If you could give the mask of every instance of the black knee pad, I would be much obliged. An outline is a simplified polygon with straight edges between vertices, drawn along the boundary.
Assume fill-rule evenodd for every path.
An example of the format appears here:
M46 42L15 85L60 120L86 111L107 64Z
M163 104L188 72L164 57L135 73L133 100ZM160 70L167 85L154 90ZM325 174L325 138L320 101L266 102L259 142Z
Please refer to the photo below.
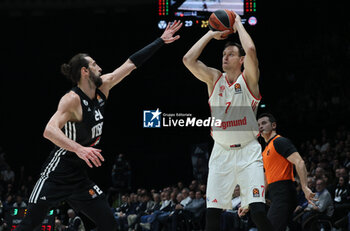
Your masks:
M254 202L256 203L251 203L249 206L250 214L253 221L257 227L259 231L273 231L273 228L271 223L268 219L266 213L265 204L261 202Z
M207 208L206 219L206 231L216 231L220 230L220 220L222 212L222 209L214 208Z

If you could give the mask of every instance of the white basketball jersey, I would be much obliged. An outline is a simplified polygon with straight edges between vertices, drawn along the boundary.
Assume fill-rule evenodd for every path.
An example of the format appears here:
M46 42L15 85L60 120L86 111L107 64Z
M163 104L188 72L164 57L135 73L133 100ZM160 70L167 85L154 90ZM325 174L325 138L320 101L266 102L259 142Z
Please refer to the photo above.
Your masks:
M212 135L214 140L219 143L225 145L231 145L244 144L248 143L257 137L258 133L258 126L256 118L256 114L261 97L257 98L253 96L248 87L242 73L235 82L231 84L227 81L226 73L223 73L216 82L212 93L209 99L209 103L213 119L219 119L222 121L221 126L212 126Z

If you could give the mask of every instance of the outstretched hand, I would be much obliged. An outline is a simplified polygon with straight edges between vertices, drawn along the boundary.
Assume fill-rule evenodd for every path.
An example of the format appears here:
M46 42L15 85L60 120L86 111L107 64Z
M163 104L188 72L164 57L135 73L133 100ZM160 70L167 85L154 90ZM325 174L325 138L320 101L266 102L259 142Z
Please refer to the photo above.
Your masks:
M164 32L161 37L161 38L164 42L164 43L168 44L173 42L180 38L180 35L178 35L174 36L175 33L182 27L183 23L178 20L176 20L172 23L169 22Z

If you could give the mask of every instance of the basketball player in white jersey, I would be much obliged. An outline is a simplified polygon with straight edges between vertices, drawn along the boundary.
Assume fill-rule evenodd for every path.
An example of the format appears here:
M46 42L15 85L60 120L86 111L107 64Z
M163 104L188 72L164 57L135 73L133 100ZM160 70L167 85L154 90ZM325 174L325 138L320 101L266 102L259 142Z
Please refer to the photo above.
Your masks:
M215 231L220 230L220 218L222 209L232 209L231 200L235 186L239 183L241 190L242 205L239 212L242 216L249 208L251 217L259 230L274 230L265 213L264 177L261 147L257 140L258 128L256 117L257 108L261 98L258 85L259 77L258 61L255 46L251 38L242 25L240 17L237 13L233 30L238 33L242 46L232 42L227 43L223 52L222 65L224 73L214 68L208 67L198 59L204 48L213 38L219 40L224 39L220 37L229 31L208 31L187 53L183 59L184 64L192 73L196 77L207 84L212 117L223 120L220 127L212 127L212 135L215 142L210 159L207 192L207 231ZM242 64L244 68L242 73Z

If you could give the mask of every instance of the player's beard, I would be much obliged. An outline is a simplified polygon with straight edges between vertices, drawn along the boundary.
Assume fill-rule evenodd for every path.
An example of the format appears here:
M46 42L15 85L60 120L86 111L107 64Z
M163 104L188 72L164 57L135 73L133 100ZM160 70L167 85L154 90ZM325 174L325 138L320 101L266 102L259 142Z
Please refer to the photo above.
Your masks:
M96 88L99 88L102 84L103 83L101 78L100 75L98 75L94 74L90 69L90 73L89 77L91 81L95 84Z

